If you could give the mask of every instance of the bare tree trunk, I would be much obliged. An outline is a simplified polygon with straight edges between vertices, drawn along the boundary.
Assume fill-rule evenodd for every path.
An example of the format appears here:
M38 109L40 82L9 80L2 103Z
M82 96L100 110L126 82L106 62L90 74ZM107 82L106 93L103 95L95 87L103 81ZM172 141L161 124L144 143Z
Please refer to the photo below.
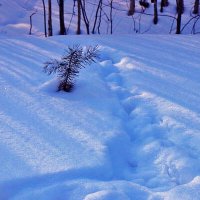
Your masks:
M168 0L161 0L161 5L160 12L163 12L163 7L167 7L169 4Z
M42 0L43 6L43 11L44 23L44 27L45 37L47 37L47 32L46 19L46 9L44 0Z
M199 0L195 0L194 7L193 14L199 14Z
M88 36L90 33L89 26L89 22L86 11L85 6L85 0L83 0L83 2L82 4L82 0L80 0L82 13L84 22L85 23L86 29Z
M184 0L176 0L177 8L177 12L178 14L179 10L182 15L184 12Z
M113 31L113 17L112 19L113 15L112 17L113 5L113 0L111 0L110 3L110 32L112 35Z
M51 0L48 0L48 36L52 36L53 35L52 24L52 5L51 7L52 3L51 5Z
M58 5L59 3L59 13L60 27L60 35L66 35L66 30L64 20L64 0L59 0Z
M78 14L77 28L77 31L76 32L78 35L81 34L81 27L80 29L81 25L81 0L77 0Z
M93 35L95 32L95 30L98 16L99 11L99 9L101 13L101 10L102 4L102 0L99 0L99 1L96 12L95 17L94 25L92 31ZM100 13L100 17L101 17L101 15Z
M184 7L182 6L184 5L183 0L177 0L177 13L178 11L177 23L176 34L180 34L181 32L181 19Z
M154 0L154 19L153 20L154 24L157 24L158 22L158 17L157 4L157 0Z
M177 23L176 34L180 34L181 32L181 14L179 11L177 19Z
M163 12L163 6L164 8L163 4L163 0L161 0L161 4L159 5L161 5L160 10L160 12Z
M129 8L128 15L129 16L133 15L135 12L135 0L130 0Z
M100 9L99 20L97 30L98 30L98 34L100 34L100 29L102 17L102 1L101 3Z
M34 12L30 15L30 26L29 35L33 34L32 33L32 16L36 14L38 12L36 11Z

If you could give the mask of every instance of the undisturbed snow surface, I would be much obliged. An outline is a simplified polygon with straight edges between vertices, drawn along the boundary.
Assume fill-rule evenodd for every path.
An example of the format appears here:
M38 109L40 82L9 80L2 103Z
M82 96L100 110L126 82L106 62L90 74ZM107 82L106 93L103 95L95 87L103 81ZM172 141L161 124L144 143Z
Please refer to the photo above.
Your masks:
M1 37L0 42L0 161L0 200L13 199L67 199L72 200L83 199L88 200L135 199L140 200L144 199L187 200L200 198L200 104L200 77L199 57L200 51L200 41L199 37L184 36L180 37L156 36L151 35L141 36L126 36L89 37L85 36L76 37L71 36L55 37L44 39L31 37L10 39ZM56 92L57 80L55 76L47 76L42 71L43 63L51 58L60 58L67 46L72 44L91 45L99 44L100 48L100 58L98 62L82 70L77 80L75 89L72 93Z

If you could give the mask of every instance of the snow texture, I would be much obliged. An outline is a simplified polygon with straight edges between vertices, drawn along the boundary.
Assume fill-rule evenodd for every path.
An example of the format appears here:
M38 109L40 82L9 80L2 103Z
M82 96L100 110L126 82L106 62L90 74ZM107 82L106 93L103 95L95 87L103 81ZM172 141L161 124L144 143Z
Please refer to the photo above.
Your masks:
M185 36L179 37L156 36L151 35L134 37L128 36L89 37L63 36L44 39L31 37L10 39L2 38L0 42L1 57L0 62L0 103L0 195L0 199L67 199L71 200L80 199L90 200L125 199L178 199L199 199L200 183L199 134L200 126L199 88L200 84L199 74L200 70L199 65L200 41L198 37ZM51 58L57 58L62 55L66 46L76 43L85 46L99 44L101 55L98 62L82 70L77 80L75 89L72 93L56 92L58 81L55 76L47 76L42 71L43 63Z
M78 36L56 36L45 39L43 31L42 4L40 0L23 0L15 1L1 0L0 5L0 155L0 200L124 200L200 200L200 104L200 66L200 40L198 36L184 35L161 35L156 33L168 33L172 24L173 18L159 17L159 25L153 26L151 17L135 14L135 27L133 27L133 18L127 16L127 4L122 1L114 1L114 6L120 10L114 12L114 35L109 37L110 25L104 18L102 26L102 35ZM48 76L43 72L44 62L50 59L61 58L67 46L79 44L84 47L88 45L99 45L100 57L97 62L81 70L72 93L57 92L59 81L54 75ZM187 22L193 2L188 0L185 4L185 10L182 20L183 24ZM71 24L66 24L69 35L75 33L76 23L76 18L72 17ZM54 36L58 31L58 9L53 10ZM29 29L29 15L37 11L33 18L32 36L27 36ZM171 1L169 7L165 8L166 14L175 14L175 2ZM89 16L95 15L92 4L88 4ZM192 22L184 29L183 33L190 33ZM70 22L71 14L66 11L66 21ZM142 35L132 34L145 32L158 34L156 35L146 34ZM71 1L67 1L70 11L73 5ZM86 30L82 22L82 34ZM175 25L172 25L172 33L175 33ZM152 4L147 12L152 13ZM135 11L139 12L141 8L137 6ZM118 35L122 33L132 33L125 35ZM54 7L58 2L53 1ZM196 22L196 29L200 25Z

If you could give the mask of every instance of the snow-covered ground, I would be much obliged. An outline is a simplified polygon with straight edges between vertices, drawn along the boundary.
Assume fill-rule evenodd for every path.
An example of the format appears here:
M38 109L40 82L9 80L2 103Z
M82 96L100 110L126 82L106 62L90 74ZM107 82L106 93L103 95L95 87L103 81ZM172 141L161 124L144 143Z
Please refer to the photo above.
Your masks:
M200 134L200 91L200 70L199 66L200 40L198 36L168 36L152 35L136 36L127 35L123 36L109 36L105 37L97 36L59 36L46 39L31 37L11 38L1 37L0 42L0 161L0 200L15 199L67 199L72 200L83 199L88 200L135 199L139 200L144 199L187 200L200 198ZM60 58L67 46L72 44L91 45L99 44L100 48L100 58L98 62L82 70L77 80L75 89L72 93L56 92L56 76L48 76L42 72L43 63L51 58Z
M73 1L65 1L68 6L65 12L66 25L69 35L44 38L42 8L42 0L1 0L0 5L0 155L0 200L59 200L192 200L200 200L200 194L200 89L200 56L200 38L196 35L167 35L171 28L171 33L175 33L175 23L172 27L173 18L160 16L158 25L152 25L152 16L138 14L141 9L137 4L136 10L137 14L132 18L127 16L127 2L114 0L114 7L118 9L113 11L114 35L107 35L110 31L110 24L104 19L102 23L101 31L102 35L90 35L72 36L76 29L76 17L71 15ZM96 63L81 70L80 75L77 79L74 91L70 93L56 92L58 82L55 75L47 76L43 71L44 62L54 58L60 58L68 47L77 44L84 46L91 45L99 45L100 57ZM183 26L190 18L190 12L194 2L189 0L185 2L185 12L183 16ZM58 10L53 9L53 20L54 34L58 34ZM171 1L164 14L175 16L175 2ZM28 36L29 28L29 17L34 11L32 36ZM90 0L88 12L91 20L95 9ZM190 33L195 19L185 28L183 33ZM153 3L145 13L152 13ZM82 23L82 33L85 33L84 23ZM147 32L157 34L132 34ZM55 9L58 2L52 0ZM196 26L197 33L199 25L197 21ZM109 12L108 8L104 7L105 11Z

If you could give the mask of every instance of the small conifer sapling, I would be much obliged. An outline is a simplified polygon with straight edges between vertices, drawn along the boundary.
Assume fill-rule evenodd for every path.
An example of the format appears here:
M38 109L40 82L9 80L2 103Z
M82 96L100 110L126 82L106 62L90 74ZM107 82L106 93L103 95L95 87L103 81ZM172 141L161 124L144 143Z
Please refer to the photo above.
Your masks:
M59 79L60 83L59 81L58 91L64 90L63 91L69 92L73 89L75 82L75 77L78 76L79 72L81 68L85 68L86 66L91 64L97 60L99 52L98 49L98 45L94 46L95 47L90 46L86 47L85 51L80 45L76 45L72 47L68 47L68 48L65 53L60 60L55 59L45 62L44 71L46 73L49 75L53 73L55 73Z

